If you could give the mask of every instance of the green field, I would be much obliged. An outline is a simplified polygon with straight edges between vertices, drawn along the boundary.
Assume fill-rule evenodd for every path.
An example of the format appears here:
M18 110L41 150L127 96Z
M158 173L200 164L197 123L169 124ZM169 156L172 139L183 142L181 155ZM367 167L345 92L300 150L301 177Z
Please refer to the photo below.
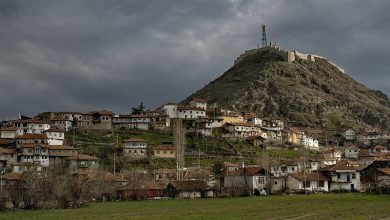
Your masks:
M184 200L147 201L135 202L116 202L96 203L90 204L86 207L78 209L56 210L22 211L4 213L0 213L0 219L52 219L56 220L67 219L225 219L223 220L232 219L390 219L390 195L342 194L325 194L323 195L299 195L287 196L251 197L212 199Z

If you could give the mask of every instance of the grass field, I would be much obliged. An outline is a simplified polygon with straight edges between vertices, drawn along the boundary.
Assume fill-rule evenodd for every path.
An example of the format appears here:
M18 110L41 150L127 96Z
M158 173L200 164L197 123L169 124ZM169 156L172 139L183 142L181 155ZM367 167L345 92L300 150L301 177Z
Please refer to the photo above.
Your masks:
M178 200L152 201L130 202L118 202L96 203L90 204L86 207L78 209L56 210L22 211L4 213L0 213L0 219L52 219L56 220L67 219L181 219L291 219L390 219L390 195L342 194L325 194L323 195L298 195L290 196L248 197L216 199Z

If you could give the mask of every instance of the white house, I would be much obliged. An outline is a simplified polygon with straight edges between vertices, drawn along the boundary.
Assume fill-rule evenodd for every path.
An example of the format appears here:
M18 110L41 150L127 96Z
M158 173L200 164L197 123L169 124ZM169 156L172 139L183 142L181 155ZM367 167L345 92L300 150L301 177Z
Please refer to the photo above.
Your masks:
M34 144L48 144L48 139L46 134L25 134L16 138L16 146L19 147L23 144L27 143Z
M228 189L240 190L248 190L252 194L266 190L267 183L267 179L266 170L259 166L251 166L245 167L245 166L236 170L228 171L224 178L224 187Z
M89 130L111 130L112 128L112 121L113 115L111 111L103 110L101 111L94 111L83 114L82 113L82 118L79 122L80 126L79 125L80 129Z
M360 150L356 145L351 145L353 146L346 147L344 151L344 154L346 158L357 159L359 158L359 154Z
M318 150L319 148L319 144L318 140L314 139L310 137L308 137L304 135L303 145L307 148L315 150Z
M230 133L226 136L232 136L238 138L247 138L251 136L257 136L262 134L261 128L258 126L253 124L247 123L240 123L236 122L238 123L225 123L223 127Z
M197 107L198 108L202 108L204 110L208 109L207 108L207 104L206 100L198 98L194 98L189 102L189 106Z
M14 122L14 124L16 128L16 136L21 136L25 134L40 134L44 132L42 131L49 129L50 127L50 125L43 121L34 119L22 119L24 120L19 120Z
M200 117L205 117L206 115L206 113L204 109L202 108L191 106L177 106L177 118L188 119L196 119Z
M70 131L72 128L73 123L72 120L64 118L64 117L59 115L55 115L50 121L51 121L51 125L65 131Z
M290 191L303 191L305 190L311 192L322 192L320 191L328 192L329 188L328 184L329 178L322 173L318 172L305 173L301 172L297 173L292 173L287 176L286 185L286 189Z
M49 129L44 131L44 132L46 135L48 140L48 144L51 145L63 145L64 140L65 138L64 131L58 128L54 127L53 127Z
M4 127L0 129L1 135L0 137L3 139L15 139L16 137L16 128L14 127Z
M123 141L123 152L125 156L128 156L138 158L142 158L147 156L147 143L144 139L138 138L132 138Z
M354 130L350 129L348 129L340 134L347 140L354 140L356 139L356 135Z
M25 144L21 144L21 154L20 161L23 162L32 163L40 165L44 167L48 167L49 165L49 156L48 145L44 144L26 143Z
M332 179L331 186L331 190L334 191L344 191L342 190L351 191L359 191L362 189L361 185L360 176L360 172L361 166L357 163L350 161L339 161L338 163L333 166L329 169Z

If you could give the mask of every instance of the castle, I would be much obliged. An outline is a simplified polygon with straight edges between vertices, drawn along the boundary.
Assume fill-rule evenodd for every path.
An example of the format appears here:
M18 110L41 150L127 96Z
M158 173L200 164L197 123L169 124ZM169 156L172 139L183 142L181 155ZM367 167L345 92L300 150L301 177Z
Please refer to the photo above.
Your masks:
M291 63L298 59L307 60L315 62L317 58L318 59L326 60L340 71L343 73L345 73L344 69L341 68L327 59L323 57L316 55L311 54L307 54L296 51L290 51L281 49L278 47L272 45L264 47L245 51L246 52L242 54L234 61L234 65L238 64L240 62L245 58L247 57L255 54L262 51L271 51L274 53L278 54L284 58L287 62Z

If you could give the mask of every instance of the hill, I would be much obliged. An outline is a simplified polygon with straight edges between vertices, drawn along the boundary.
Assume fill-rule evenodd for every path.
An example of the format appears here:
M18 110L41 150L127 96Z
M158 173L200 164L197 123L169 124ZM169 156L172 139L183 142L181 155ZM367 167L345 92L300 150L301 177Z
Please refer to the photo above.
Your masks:
M195 97L206 99L210 105L215 104L219 107L240 111L247 111L254 112L263 117L276 116L288 119L289 123L297 126L335 128L358 127L369 125L377 126L386 129L390 129L390 100L385 94L377 90L372 90L348 76L343 70L325 58L313 55L307 55L296 52L286 51L273 47L267 47L260 49L248 51L237 59L234 65L221 76L208 84L188 97L185 102Z

